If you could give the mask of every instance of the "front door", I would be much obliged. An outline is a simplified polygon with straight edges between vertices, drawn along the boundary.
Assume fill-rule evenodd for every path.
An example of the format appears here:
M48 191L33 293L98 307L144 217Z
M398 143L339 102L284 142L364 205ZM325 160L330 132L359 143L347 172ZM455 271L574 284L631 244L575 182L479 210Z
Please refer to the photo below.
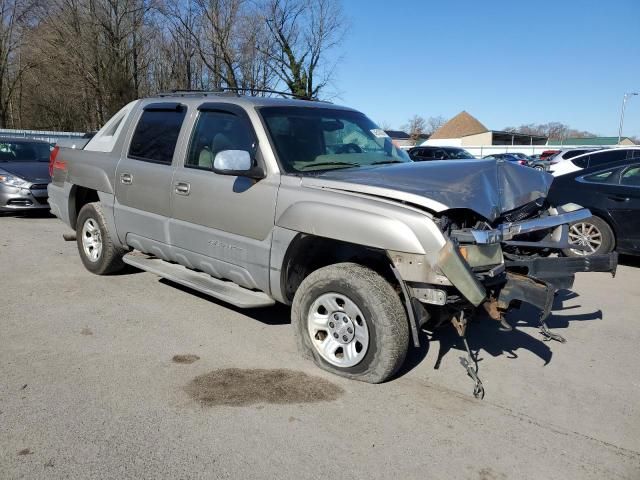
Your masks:
M279 176L272 175L260 180L218 174L213 171L213 163L216 155L223 150L247 150L256 162L262 161L254 130L246 113L240 106L221 103L202 104L199 111L184 162L177 166L171 191L172 201L172 217L169 228L171 241L180 262L220 278L229 279L245 287L269 291L269 261Z
M116 201L114 207L116 228L121 239L129 245L144 252L153 254L161 258L171 259L168 235L168 223L171 213L171 185L174 169L173 159L186 111L186 107L175 103L163 102L145 106L139 116L137 123L125 154L119 162L116 171Z

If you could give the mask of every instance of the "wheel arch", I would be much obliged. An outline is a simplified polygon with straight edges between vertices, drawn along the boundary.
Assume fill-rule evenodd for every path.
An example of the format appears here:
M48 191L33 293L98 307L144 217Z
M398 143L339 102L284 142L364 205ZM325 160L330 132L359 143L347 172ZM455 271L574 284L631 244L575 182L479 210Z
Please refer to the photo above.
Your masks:
M370 268L378 273L393 285L398 283L391 268L391 262L385 250L312 234L297 233L290 242L283 257L279 278L279 288L282 302L290 304L299 286L306 277L313 272L323 267L338 263L347 262L355 263Z
M610 214L605 210L595 207L587 207L592 214L594 216L605 222L609 227L613 233L613 241L614 243L613 248L615 249L617 245L618 227L616 223Z

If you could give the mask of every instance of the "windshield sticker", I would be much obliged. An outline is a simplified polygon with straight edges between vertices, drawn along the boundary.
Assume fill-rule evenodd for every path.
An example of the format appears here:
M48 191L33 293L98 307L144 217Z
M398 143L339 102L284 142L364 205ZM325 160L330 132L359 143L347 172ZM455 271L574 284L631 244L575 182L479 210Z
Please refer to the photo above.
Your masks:
M387 138L389 137L384 130L380 129L374 129L370 130L373 135L378 138Z

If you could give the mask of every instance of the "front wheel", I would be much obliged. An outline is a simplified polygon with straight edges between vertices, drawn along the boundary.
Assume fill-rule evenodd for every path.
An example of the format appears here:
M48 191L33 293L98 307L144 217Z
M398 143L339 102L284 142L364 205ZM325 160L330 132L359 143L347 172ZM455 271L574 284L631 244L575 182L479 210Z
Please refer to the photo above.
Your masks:
M122 257L126 252L122 249L115 246L112 240L99 202L93 202L83 206L78 215L76 227L76 237L78 250L83 264L89 271L98 275L105 275L122 269L124 264Z
M572 257L587 256L599 254L605 254L611 252L615 246L615 236L610 226L603 220L596 215L586 220L580 221L570 225L568 234L569 238L569 243L583 248L580 249L576 248L571 248L563 250L564 255Z
M375 271L354 263L340 263L316 270L302 282L295 295L292 307L292 322L299 350L304 356L309 357L322 369L346 377L370 383L380 383L391 377L403 364L408 348L409 335L407 316L399 296L390 284Z

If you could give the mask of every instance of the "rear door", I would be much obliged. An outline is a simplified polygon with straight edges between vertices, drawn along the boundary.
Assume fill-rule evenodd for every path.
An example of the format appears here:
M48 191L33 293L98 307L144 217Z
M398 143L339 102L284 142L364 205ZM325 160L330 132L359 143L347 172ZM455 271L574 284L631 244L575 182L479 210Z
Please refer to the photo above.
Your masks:
M609 187L607 193L609 207L609 211L619 227L618 247L625 250L640 253L640 162L625 168L620 175L619 181L619 185Z
M175 169L173 160L187 108L183 104L168 102L160 102L146 105L138 115L136 125L126 142L127 147L116 169L116 199L114 211L116 228L127 244L142 251L154 254L162 258L170 259L168 231L168 221L171 214L170 206L172 178Z

